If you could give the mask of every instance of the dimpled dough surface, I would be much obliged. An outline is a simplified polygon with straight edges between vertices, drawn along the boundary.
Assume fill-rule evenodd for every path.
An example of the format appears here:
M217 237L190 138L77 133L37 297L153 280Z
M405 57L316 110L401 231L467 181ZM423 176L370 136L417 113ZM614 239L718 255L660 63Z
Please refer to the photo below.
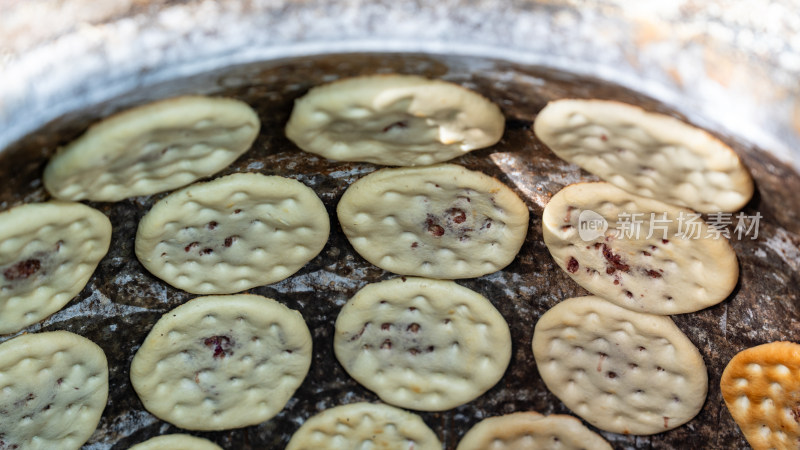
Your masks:
M613 101L565 99L551 102L538 114L534 126L535 135L559 157L571 162L627 191L673 204L685 206L704 213L735 211L744 206L752 196L754 189L752 178L733 150L706 132L666 115L646 112L638 107Z
M285 450L365 450L370 449L393 450L442 450L442 445L434 433L419 416L387 405L361 402L340 406L329 409L309 418L291 438Z
M286 135L302 149L331 159L345 161L359 161L398 166L427 165L448 160L473 150L493 145L501 138L504 128L504 117L498 107L477 93L451 83L407 75L381 75L345 79L311 89L308 94L297 100L286 128Z
M173 286L195 294L228 294L276 282L289 277L317 255L327 242L330 226L326 209L312 189L293 179L250 173L241 173L226 176L209 182L195 184L162 199L143 217L138 228L135 245L136 255L149 271Z
M779 449L795 449L800 447L800 344L789 342L773 342L744 350L734 356L723 372L720 383L723 398L728 409L749 443L756 450Z
M245 103L231 99L196 96L185 96L155 102L121 112L94 125L82 136L58 152L46 166L43 179L45 187L54 197L69 200L117 201L134 196L147 195L174 189L215 173L228 166L249 148L258 134L260 124L257 114Z
M335 325L334 349L337 358L351 376L378 395L385 402L412 409L432 411L449 409L473 400L499 381L508 365L511 355L511 339L507 322L485 297L453 282L415 278L399 278L365 286L342 308Z
M739 274L737 258L728 240L722 235L716 236L706 223L697 218L699 238L685 225L683 231L691 231L686 237L678 236L681 213L687 218L692 211L628 193L610 184L601 182L570 185L558 192L545 207L542 220L544 242L556 262L574 280L592 293L631 310L665 315L693 312L723 301L735 288ZM586 241L581 237L580 218L584 211L592 211L608 221L608 230ZM643 221L639 237L618 233L618 227L625 218L620 214L643 214L638 218ZM652 236L647 238L653 223ZM655 215L655 220L651 222L651 213Z
M199 297L176 308L163 316L155 325L134 357L131 366L131 382L147 410L162 419L182 428L192 430L218 430L248 426L263 422L278 414L304 379L310 366L312 346L310 333L301 315L273 300L255 295L241 295Z
M622 308L597 297L590 296L565 300L547 311L536 324L532 343L533 353L540 376L548 388L570 409L585 420L598 428L616 433L644 435L657 433L678 427L692 419L700 410L706 398L708 383L706 367L698 350L668 317L639 313Z
M451 164L417 168L382 169L364 177L352 184L344 193L337 207L337 212L343 231L357 252L372 264L394 273L445 279L452 279L476 277L497 271L511 263L522 245L527 232L529 213L526 205L514 192L495 178Z
M12 333L41 320L59 310L83 289L100 261L108 250L111 237L111 223L103 213L82 204L56 201L22 205L0 214L0 334Z
M183 434L174 434L170 435L157 436L139 444L133 446L128 450L222 450L222 448L212 442L205 439Z
M500 416L487 418L478 423L469 430L458 444L457 450L604 450L612 450L611 446L602 437L588 429L576 418L566 415L554 415L544 416L535 412L520 412Z
M0 448L9 450L13 449L60 450L78 449L87 441L95 430L105 407L108 394L108 364L103 350L88 339L66 331L56 331L33 334L25 334L0 344Z

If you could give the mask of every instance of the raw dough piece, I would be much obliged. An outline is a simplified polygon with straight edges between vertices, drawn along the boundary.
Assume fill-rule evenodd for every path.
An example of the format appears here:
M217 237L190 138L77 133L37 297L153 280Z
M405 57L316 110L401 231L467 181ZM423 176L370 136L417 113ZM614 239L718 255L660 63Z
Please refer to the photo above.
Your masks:
M545 313L536 324L532 344L533 351L539 373L548 388L568 407L582 418L600 429L617 433L642 435L653 434L675 428L691 420L700 410L706 398L708 383L706 367L698 350L669 317L634 312L617 306L598 297L589 296L564 300Z
M239 173L187 187L160 200L141 220L136 237L135 248L137 257L150 272L177 288L196 294L228 294L279 281L292 275L318 254L327 242L330 226L326 209L312 189L293 179L250 173Z
M69 200L117 201L130 197L153 194L177 188L218 172L229 165L250 147L258 134L260 124L257 114L246 104L238 100L197 96L185 96L158 101L130 109L105 119L91 126L86 133L58 152L51 160L45 169L43 181L46 188L54 197Z
M286 135L302 149L334 160L371 162L378 164L402 166L427 165L452 159L473 150L490 146L499 141L504 131L504 117L497 106L477 93L448 82L407 75L380 75L349 78L311 89L305 96L297 100L286 128Z
M312 345L310 333L301 315L271 299L255 295L242 294L227 296L212 296L196 298L170 311L157 322L134 357L131 366L131 383L147 410L163 420L188 430L218 430L243 427L263 422L278 414L304 379L310 366Z
M128 450L223 450L221 447L208 440L184 434L173 434L169 435L164 435L155 437L134 446Z
M102 349L90 340L66 331L55 331L32 334L24 334L0 344L0 448L26 450L79 449L90 437L98 425L108 397L108 367L106 357Z
M55 201L22 205L0 214L0 334L12 333L40 321L59 310L83 289L100 261L108 251L111 237L111 223L102 212L81 204Z
M352 184L343 195L337 207L338 216L344 232L356 251L370 263L394 273L444 279L471 278L494 272L508 265L514 259L524 241L527 231L529 215L527 206L513 191L493 177L455 165L446 164L431 167L383 169L366 176Z
M692 211L628 193L610 184L600 182L570 185L558 192L545 207L542 220L544 242L556 262L576 282L594 294L632 310L666 315L693 312L723 301L735 289L739 272L736 256L728 240L722 235L717 236L699 216L689 225ZM638 239L635 234L633 213L641 223ZM605 220L608 229L587 227L591 223L601 223Z
M453 282L418 278L398 278L365 286L342 308L335 325L334 349L337 358L352 377L378 395L384 402L411 409L433 411L450 409L468 402L481 395L499 381L508 365L511 357L511 339L508 325L500 314L485 297Z
M432 430L416 415L387 405L367 403L354 403L328 409L306 420L293 436L285 450L348 450L369 448L391 450L442 450L442 445Z
M502 416L490 417L479 422L468 431L458 444L457 450L613 450L608 442L599 435L586 428L579 420L571 416L557 414L545 416L535 412L519 412Z
M744 206L752 196L754 189L752 178L732 149L708 133L669 116L647 112L638 107L613 101L564 99L551 102L538 114L534 124L535 135L561 158L573 163L629 192L669 203L688 207L703 213L736 211Z
M723 372L720 383L722 393L726 406L754 450L781 449L795 449L800 447L800 344L789 342L773 342L744 350L734 356Z

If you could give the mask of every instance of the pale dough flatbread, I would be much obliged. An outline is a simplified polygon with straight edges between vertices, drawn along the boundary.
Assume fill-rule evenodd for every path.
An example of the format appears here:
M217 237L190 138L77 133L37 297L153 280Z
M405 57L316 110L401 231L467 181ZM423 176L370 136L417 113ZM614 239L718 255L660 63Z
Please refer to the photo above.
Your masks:
M310 333L301 315L271 299L254 295L239 295L198 297L170 311L157 322L134 357L131 366L131 383L147 410L163 420L188 430L218 430L248 426L263 422L278 414L304 379L310 366L312 346Z
M153 194L177 188L218 172L229 165L249 148L258 134L260 124L257 114L246 104L238 100L197 96L186 96L162 100L130 109L105 119L94 125L83 135L59 151L46 166L43 179L46 189L56 198L70 200L118 201L129 197Z
M631 194L608 183L599 182L570 185L558 192L545 207L542 218L543 239L555 261L576 282L594 294L632 310L660 314L673 314L693 312L723 301L735 288L739 273L737 258L727 238L718 233L714 234L699 216L689 225L692 211ZM607 230L589 234L588 218L607 222ZM633 230L633 213L641 223L638 238Z
M448 160L474 150L495 144L502 137L505 120L499 108L481 95L452 83L409 75L378 75L343 79L311 90L303 97L297 100L286 128L286 135L302 149L334 160L371 162L378 164L402 166L427 165Z
M365 449L398 450L442 450L442 445L436 435L423 421L419 416L387 405L367 403L354 403L328 409L306 420L293 436L285 450L342 450Z
M173 434L158 436L133 446L128 450L222 450L221 447L208 440L184 434Z
M57 201L22 205L0 214L0 334L8 334L40 321L59 310L83 289L100 261L107 254L111 237L111 225L109 219L101 212L82 204Z
M743 207L753 195L754 187L751 176L732 149L708 133L670 116L647 112L635 106L613 101L564 99L551 102L538 114L534 124L535 135L559 157L577 165L626 191L707 213L735 211Z
M511 339L508 326L503 317L485 297L454 282L416 278L398 278L365 286L342 308L335 325L334 349L336 356L348 373L387 403L411 409L433 411L450 409L468 402L481 395L499 381L508 365L511 357Z
M444 279L452 279L476 277L497 271L511 263L524 242L528 226L529 213L526 205L512 190L493 177L452 164L445 164L427 167L383 169L359 179L346 190L336 209L343 231L357 252L372 264L394 273Z
M66 331L56 331L22 335L0 344L0 448L27 450L79 449L90 437L97 427L108 398L108 364L103 350L90 340Z
M457 450L613 450L608 442L599 435L586 428L579 420L571 416L554 414L547 416L534 412L519 412L502 416L490 417L479 422L466 433L458 444Z
M591 296L564 300L546 312L536 324L532 344L533 351L539 373L548 388L570 409L585 420L600 429L617 433L644 435L667 431L688 422L700 411L707 395L708 381L706 367L698 350L669 317L633 312L596 297Z
M756 450L779 449L800 449L800 344L789 342L774 342L746 349L735 355L723 372L720 383L723 398L728 409L749 443Z
M238 173L187 187L158 201L142 219L137 230L135 249L137 257L150 272L177 288L196 294L228 294L279 281L292 275L318 254L327 242L330 229L329 218L322 202L312 189L293 179L250 173Z

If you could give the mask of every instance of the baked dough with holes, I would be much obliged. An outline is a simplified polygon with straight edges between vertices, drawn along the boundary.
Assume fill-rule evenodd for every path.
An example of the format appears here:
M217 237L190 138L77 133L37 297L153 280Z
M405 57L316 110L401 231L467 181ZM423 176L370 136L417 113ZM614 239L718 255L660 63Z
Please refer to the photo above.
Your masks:
M739 273L737 258L727 238L709 227L698 215L689 210L631 194L608 183L599 182L570 185L558 192L545 207L542 219L543 239L555 261L574 280L592 293L631 310L665 315L693 312L722 302L735 288ZM592 224L607 223L607 230Z
M774 342L746 349L735 355L722 373L720 385L725 404L747 440L754 450L781 449L795 449L800 447L800 344L789 342Z
M210 296L196 298L168 312L157 322L133 358L130 377L133 387L147 410L161 419L188 430L218 430L243 427L263 422L278 414L305 378L311 362L312 346L310 332L300 313L290 309L271 299L254 295L240 294L227 296Z
M0 344L0 448L26 450L79 449L91 436L98 424L106 404L109 389L107 359L102 349L90 340L66 331L55 331L32 334L24 334Z
M142 218L137 231L135 246L136 256L149 271L173 286L195 294L229 294L283 280L296 272L319 253L327 242L330 226L326 209L312 189L293 179L250 173L238 173L187 187L162 199Z
M429 167L381 169L360 179L346 190L336 209L343 231L357 252L372 264L394 273L444 279L452 279L476 277L500 270L512 262L524 242L528 226L529 213L526 205L512 190L493 177L451 163Z
M573 450L613 450L608 442L599 435L586 428L579 420L571 416L557 414L545 416L536 412L519 412L502 416L490 417L479 422L468 431L460 441L456 450L537 450L550 449Z
M708 385L706 366L698 350L669 317L633 312L593 296L566 299L546 312L536 324L532 344L534 356L539 373L548 388L570 409L589 423L603 430L624 434L649 435L673 429L691 420L700 410L706 398Z
M565 99L550 102L538 115L533 126L536 136L561 158L577 165L628 192L691 208L702 213L726 212L739 210L751 199L754 189L752 178L732 149L708 133L667 115L647 112L636 106L613 101Z
M233 99L196 96L184 96L159 101L133 108L107 118L91 126L86 133L56 153L45 168L43 180L47 191L57 198L67 200L118 201L129 197L147 195L175 189L216 173L229 165L248 149L258 135L260 124L257 114L247 104Z
M0 213L0 334L12 333L40 321L59 310L83 289L100 261L108 251L112 232L110 221L103 213L87 206L77 203L55 201L22 205Z
M399 278L364 286L343 307L335 323L334 350L337 358L349 374L387 403L411 409L433 411L450 409L475 399L498 382L508 366L511 355L511 339L508 326L503 317L485 297L453 282L418 278Z
M356 449L419 450L442 450L442 445L436 435L423 421L419 416L388 405L367 403L362 402L339 406L325 410L310 418L297 430L288 443L286 450L351 450Z
M348 78L314 88L296 102L286 128L286 136L304 150L331 159L345 161L360 161L399 166L428 165L452 159L473 150L491 146L500 140L504 130L504 116L496 105L477 93L452 83L409 75L376 75Z
M133 446L128 450L222 450L221 447L208 440L184 434L173 434L158 436Z

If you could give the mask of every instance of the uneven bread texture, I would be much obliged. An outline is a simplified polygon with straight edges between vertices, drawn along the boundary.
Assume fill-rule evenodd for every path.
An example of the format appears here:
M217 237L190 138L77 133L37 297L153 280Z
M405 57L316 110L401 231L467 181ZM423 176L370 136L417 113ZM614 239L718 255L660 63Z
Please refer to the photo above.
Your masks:
M723 398L728 409L749 443L756 450L779 449L795 449L800 447L800 344L789 342L773 342L744 350L734 356L723 372L720 383Z
M128 450L222 450L222 448L208 440L184 434L173 434L158 436L133 446Z
M606 182L572 184L558 192L545 207L542 219L543 239L555 261L574 280L592 293L631 310L665 315L693 312L723 301L735 288L739 273L738 261L728 239L713 230L698 216L695 220L697 233L683 236L678 232L690 231L688 224L680 231L681 217L688 218L692 211L631 194ZM586 238L586 221L580 217L604 218L608 225L607 230L598 232L599 236L585 241L581 236L581 225ZM629 224L634 213L642 222L639 237L619 231L629 226L622 222L627 219Z
M632 312L595 296L566 299L547 311L536 324L532 344L533 352L539 373L548 388L569 408L585 420L600 429L617 433L642 435L653 434L675 428L691 420L700 410L706 398L708 383L706 367L698 350L668 317Z
M312 343L310 333L301 315L273 300L255 295L239 295L198 297L170 311L157 322L133 358L130 377L135 390L147 410L161 419L188 430L218 430L243 427L260 423L277 415L305 378L311 362Z
M452 159L473 150L493 145L503 136L505 119L497 106L477 93L451 83L408 75L378 75L349 78L311 89L305 96L297 100L286 128L286 136L304 150L331 159L343 161L359 161L398 166L428 165Z
M117 201L130 197L153 194L178 188L220 171L249 149L259 132L260 124L257 114L246 104L238 100L197 96L183 96L159 101L133 108L105 119L90 127L84 135L58 151L45 168L43 181L46 188L54 197L67 200Z
M481 395L499 381L508 365L511 357L511 339L508 326L503 317L485 297L453 282L418 278L398 278L365 286L343 307L335 323L334 349L337 358L349 374L387 403L411 409L430 411L446 410L466 403Z
M135 246L136 256L149 271L173 286L195 294L228 294L279 281L292 275L318 254L327 242L330 229L329 218L322 202L312 189L293 179L250 173L238 173L187 187L162 199L142 218L137 231Z
M103 213L87 206L77 203L55 201L22 205L0 214L0 334L12 333L40 321L59 310L83 289L100 261L108 251L112 232L110 221Z
M534 412L519 412L502 416L490 417L479 422L466 433L458 444L457 450L611 450L609 443L599 435L586 428L578 419L567 415L551 415L547 416Z
M442 450L442 445L436 435L423 421L419 416L388 405L361 402L335 407L308 418L292 437L285 450L342 450L365 449L407 450Z
M356 181L344 193L337 207L337 212L343 231L357 252L369 262L388 271L399 274L444 279L472 278L494 272L508 265L520 250L527 232L529 213L526 205L512 190L493 177L452 164L443 164L429 167L384 169L379 170Z
M704 213L736 211L743 207L753 195L754 187L751 176L732 149L706 132L666 115L647 112L638 107L613 101L564 99L550 102L538 115L533 126L536 136L561 158L577 165L628 192L691 208Z
M5 449L67 450L80 448L90 437L97 427L108 398L108 367L106 357L102 349L88 339L66 331L54 331L34 334L24 334L0 344L0 448Z

